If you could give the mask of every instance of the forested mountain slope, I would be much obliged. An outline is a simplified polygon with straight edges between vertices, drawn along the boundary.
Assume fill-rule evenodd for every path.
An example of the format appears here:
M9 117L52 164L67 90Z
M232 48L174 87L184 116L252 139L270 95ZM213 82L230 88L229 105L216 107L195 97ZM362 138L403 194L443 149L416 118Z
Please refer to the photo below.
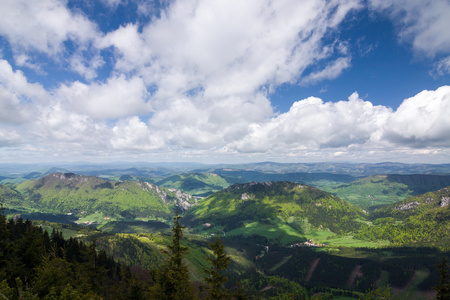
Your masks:
M81 212L92 213L98 211L111 216L117 216L130 218L139 217L157 216L170 218L174 208L186 209L195 202L193 197L175 190L168 190L147 182L135 181L118 181L114 182L92 176L82 176L72 173L53 173L39 179L27 181L17 185L16 189L22 193L27 199L42 210L48 212L77 214Z
M359 237L371 239L387 239L396 244L401 245L413 245L436 246L445 249L450 249L450 186L437 191L415 196L409 198L382 208L373 213L370 217L373 221L374 226L370 227L359 234Z
M10 206L8 205L15 206L20 206L24 204L24 199L22 195L17 191L16 191L5 185L0 185L0 203L1 203L5 206Z
M220 226L227 232L237 234L257 234L258 230L266 228L269 235L271 231L284 231L284 235L296 235L300 237L305 225L323 229L327 228L333 232L341 233L355 230L361 226L361 220L365 220L366 216L361 209L333 195L310 186L302 185L290 182L267 182L259 183L253 182L244 184L236 184L199 201L197 205L191 208L187 213L184 221L194 227L204 223L210 223L216 226ZM263 233L259 235L267 235Z
M171 176L164 179L156 182L157 185L169 188L174 188L193 195L204 196L208 195L226 188L232 184L239 182L246 182L246 180L235 178L223 176L213 173L195 172L190 173L184 173L176 175Z
M417 174L411 175L389 174L387 175L376 175L367 177L348 183L340 185L336 187L324 187L325 190L338 196L352 203L365 208L386 204L391 204L405 199L412 196L421 194L432 191L435 191L450 185L450 175L444 175Z

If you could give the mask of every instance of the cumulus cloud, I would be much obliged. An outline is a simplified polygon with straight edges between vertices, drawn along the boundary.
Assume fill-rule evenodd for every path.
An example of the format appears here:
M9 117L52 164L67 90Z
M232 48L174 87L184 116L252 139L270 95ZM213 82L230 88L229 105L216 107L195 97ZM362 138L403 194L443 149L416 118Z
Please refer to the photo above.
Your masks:
M130 150L145 151L156 150L165 148L165 143L164 138L151 132L148 126L137 117L133 117L126 120L121 120L117 125L112 128L113 136L110 141L113 148L117 150Z
M107 142L111 135L110 128L101 122L96 122L86 115L76 113L67 110L59 103L55 103L42 109L38 119L29 130L30 130L35 142L45 145L52 145L59 148L61 145L69 152L81 149L103 149L107 148L108 142Z
M72 58L73 71L78 72L89 79L93 78L92 62L92 58L81 62L80 58L85 56L86 53L97 52L94 45L101 35L96 24L90 21L87 17L80 13L69 10L66 6L66 1L50 0L35 1L19 0L6 0L0 2L0 11L2 11L2 18L0 18L0 35L5 36L12 47L19 64L32 68L38 67L37 63L31 60L27 53L36 50L40 53L47 55L47 57L60 63L64 61L63 57L72 52L79 57ZM71 47L66 47L65 43L70 43ZM80 56L80 52L85 52L83 56Z
M38 101L44 101L48 96L48 94L41 85L29 83L23 73L20 70L14 71L8 62L0 59L0 123L17 124L27 122L31 116L31 112L35 107L33 102Z
M89 21L85 16L71 12L65 5L65 2L54 0L44 0L35 2L31 2L26 0L6 0L0 2L0 10L3 12L0 21L0 34L6 36L11 44L15 47L27 49L35 49L48 54L53 55L63 51L63 42L70 39L80 43L86 43L94 39L97 35L95 24Z
M44 65L39 65L34 59L43 55L58 65L80 74L85 80L64 79L48 90L30 80L19 70L14 70L6 60L0 60L0 147L13 147L28 142L28 151L46 153L52 148L57 153L89 154L107 156L116 153L176 153L190 158L214 155L270 158L291 157L307 157L313 160L338 158L343 159L380 158L388 152L401 159L404 155L444 155L450 146L448 113L450 109L450 87L442 87L434 91L425 91L405 100L396 111L363 99L355 92L345 101L326 102L319 98L311 97L295 102L288 112L275 114L269 98L279 86L285 84L310 85L336 78L351 65L351 54L347 42L339 40L335 30L350 11L361 7L360 1L291 0L271 1L267 0L231 1L187 0L166 2L163 9L146 24L135 23L123 24L111 32L101 33L95 24L78 10L70 10L64 1L43 0L30 5L30 1L20 0L0 2L1 12L8 12L0 20L0 33L10 44L16 67L24 67L43 74ZM370 0L371 8L388 12L403 23L398 22L400 38L412 43L418 52L424 52L431 57L440 55L436 68L436 75L450 74L449 51L448 21L443 16L450 4L438 0L421 7L422 1L384 1ZM138 13L147 15L156 8L154 3L138 1ZM105 6L115 10L122 0L102 0ZM104 65L113 70L98 80L98 74Z
M294 103L289 111L274 118L264 124L254 124L250 134L234 145L238 151L248 152L289 149L310 149L348 147L355 144L364 144L377 139L384 124L390 113L389 109L383 106L373 106L370 102L361 100L356 92L350 96L348 101L330 102L323 102L320 98L312 97Z
M156 111L149 122L149 125L160 133L167 141L169 146L178 148L183 147L191 148L214 147L220 147L236 139L240 139L248 133L248 124L255 122L259 122L272 115L272 108L268 99L261 94L258 94L250 98L230 97L224 97L213 99L216 101L197 101L187 98L180 98L170 103L163 109Z
M422 148L435 146L450 147L450 120L448 116L450 111L450 86L444 86L434 91L423 91L415 96L405 100L395 112L390 116L385 127L386 128L383 137L390 142L407 146Z
M139 115L149 113L150 107L146 100L146 87L141 78L135 77L128 79L123 75L111 78L104 83L93 83L89 85L77 81L69 85L63 85L58 89L56 93L59 99L68 103L76 112L87 115L95 119L114 119L124 117L131 115Z

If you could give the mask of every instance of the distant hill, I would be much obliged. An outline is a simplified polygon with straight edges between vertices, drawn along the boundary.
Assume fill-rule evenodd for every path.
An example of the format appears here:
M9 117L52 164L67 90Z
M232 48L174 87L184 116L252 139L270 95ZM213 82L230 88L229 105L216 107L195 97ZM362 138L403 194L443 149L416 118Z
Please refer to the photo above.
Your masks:
M175 208L187 209L195 200L191 196L172 189L164 189L148 182L134 181L120 181L114 182L91 176L83 176L72 173L53 173L39 179L27 181L17 185L17 189L31 202L45 212L66 213L78 214L83 211L87 213L102 212L107 215L129 218L140 217L165 217L170 218Z
M42 174L39 172L32 172L24 176L23 177L23 178L28 180L31 179L36 179L42 177Z
M369 176L379 174L450 174L450 164L409 164L392 162L372 163L333 163L329 162L309 163L287 163L265 162L261 162L259 163L255 163L231 165L216 165L215 169L241 170L254 171L269 173L323 173L344 174L359 177Z
M283 239L286 243L290 237L301 236L305 226L312 226L316 228L328 229L336 233L352 231L360 227L361 223L366 217L361 209L330 194L313 187L290 182L265 182L261 183L253 182L244 184L235 184L222 191L215 193L204 199L199 200L198 204L187 211L184 221L194 227L206 223L222 228L225 234L235 234L268 236L275 239Z
M310 185L317 182L322 181L330 181L335 182L348 183L354 181L360 177L353 176L344 174L322 173L308 173L304 172L286 173L266 172L247 170L219 169L217 169L212 172L224 176L228 178L236 178L246 182L250 182L255 181L259 182L270 181L288 181L302 183Z
M208 173L194 172L192 173L185 173L177 175L171 176L162 180L156 182L157 185L181 190L181 191L189 193L193 195L203 196L207 196L213 193L221 190L228 187L232 184L239 182L246 182L246 180L236 178L232 178L223 176L213 173Z
M438 190L442 188L450 185L450 175L439 175L417 174L408 175L392 174L386 175L374 175L335 187L324 188L324 190L334 194L347 201L365 208L387 204L391 204L402 200L412 196Z
M317 186L330 184L335 185L352 182L357 179L357 177L346 175L326 173L265 173L256 171L225 169L216 169L206 172L200 172L184 173L171 176L155 182L157 185L166 187L175 188L194 195L201 196L207 196L213 193L221 190L233 184L238 183L276 181L288 181Z

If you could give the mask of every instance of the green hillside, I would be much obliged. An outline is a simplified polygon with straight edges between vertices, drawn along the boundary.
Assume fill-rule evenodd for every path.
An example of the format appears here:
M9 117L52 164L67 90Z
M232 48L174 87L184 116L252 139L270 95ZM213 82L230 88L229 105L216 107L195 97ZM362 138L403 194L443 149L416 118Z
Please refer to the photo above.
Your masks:
M345 184L340 185L337 187L322 187L322 189L334 194L343 199L364 208L368 208L381 205L394 203L415 195L437 190L450 185L450 176L446 175L429 175L425 174L407 175L392 175L377 175L371 176Z
M157 185L169 188L174 188L193 195L204 196L208 195L226 188L232 184L243 181L238 179L223 176L213 173L199 173L195 172L193 173L185 173L172 176L156 182Z
M382 238L387 239L393 243L399 245L424 246L435 246L444 249L450 249L450 186L437 191L411 197L402 201L395 203L378 210L371 215L374 226L369 227L357 235L361 238L374 240Z
M289 182L269 182L259 183L254 182L245 184L236 184L226 189L201 200L185 214L185 222L200 229L204 223L209 223L216 228L222 230L224 235L258 235L284 243L294 242L304 236L305 231L314 228L330 232L331 234L349 232L359 228L366 217L361 209L342 200L337 197L313 187Z
M6 207L20 207L24 205L24 201L25 201L22 195L18 192L5 185L0 184L0 203L1 203Z
M71 173L53 173L37 180L31 180L18 184L16 188L27 199L44 212L82 214L88 215L96 212L100 212L108 216L113 216L121 218L154 217L170 218L175 207L186 208L195 200L190 196L174 190L167 190L146 182L136 181L122 181L112 182L101 178L90 176L82 176Z

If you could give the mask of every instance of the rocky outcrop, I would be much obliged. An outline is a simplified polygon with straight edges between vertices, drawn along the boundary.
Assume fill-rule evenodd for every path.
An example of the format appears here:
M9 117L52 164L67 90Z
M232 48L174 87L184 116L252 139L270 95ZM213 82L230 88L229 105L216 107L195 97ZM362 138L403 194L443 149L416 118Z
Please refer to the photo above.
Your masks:
M394 209L403 211L415 208L419 206L421 202L415 201L407 203L406 203L395 206Z

